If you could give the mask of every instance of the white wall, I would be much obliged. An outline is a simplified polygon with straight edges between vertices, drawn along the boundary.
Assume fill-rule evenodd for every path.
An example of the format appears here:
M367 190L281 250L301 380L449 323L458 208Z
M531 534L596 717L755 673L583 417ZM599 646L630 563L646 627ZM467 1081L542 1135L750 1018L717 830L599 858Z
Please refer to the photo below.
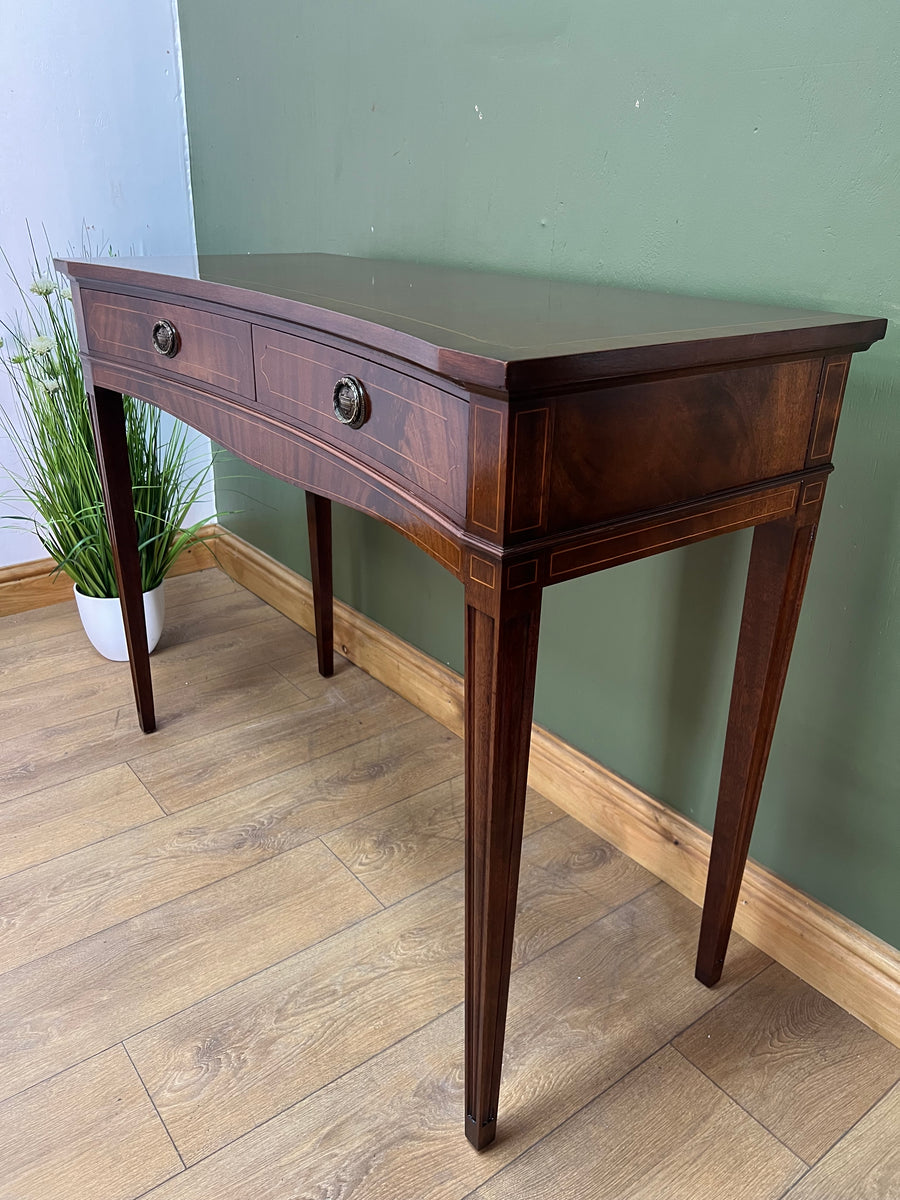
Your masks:
M20 280L31 280L26 223L44 246L43 225L54 252L80 251L86 225L93 244L103 241L122 254L174 254L195 252L176 0L15 0L0 0L0 242ZM9 440L0 438L0 567L46 556L39 542L29 533L3 528L3 514L10 512L9 468L15 463ZM16 292L0 266L0 316L16 311ZM12 402L8 379L0 370L0 402L7 410ZM212 489L195 514L198 520L213 511ZM208 457L210 449L204 439L199 450Z

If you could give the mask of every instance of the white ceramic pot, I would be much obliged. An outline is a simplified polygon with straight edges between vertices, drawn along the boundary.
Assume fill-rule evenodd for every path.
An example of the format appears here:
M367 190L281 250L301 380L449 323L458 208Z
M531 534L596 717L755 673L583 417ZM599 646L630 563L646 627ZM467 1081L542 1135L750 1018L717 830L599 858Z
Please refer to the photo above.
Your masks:
M84 629L91 643L100 654L112 661L127 661L128 657L123 620L119 598L100 598L83 595L76 586L74 590L78 609ZM164 584L143 595L149 652L154 650L162 633L165 611Z

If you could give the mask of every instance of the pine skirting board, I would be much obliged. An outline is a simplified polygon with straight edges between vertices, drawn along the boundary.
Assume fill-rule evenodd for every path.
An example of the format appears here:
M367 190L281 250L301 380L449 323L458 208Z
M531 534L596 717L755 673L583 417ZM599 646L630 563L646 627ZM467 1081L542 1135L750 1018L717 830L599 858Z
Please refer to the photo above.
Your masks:
M900 952L749 860L733 926L742 936L896 1045L900 1045ZM711 835L547 731L533 727L529 782L552 802L699 905L703 897ZM459 675L338 600L334 612L335 646L345 657L460 736L463 732L463 680ZM176 564L176 574L217 564L231 577L308 631L315 629L310 582L229 531L219 530L211 551L203 545L189 549ZM38 588L32 581L38 571L16 582L10 567L0 574L0 615L65 599L72 593L64 584ZM48 565L34 565L45 578Z
M72 580L64 574L51 575L56 566L52 559L46 558L0 569L0 617L50 605L72 599L73 589ZM198 542L188 546L179 556L169 573L175 576L214 566L216 561L204 543ZM217 526L205 526L198 531L198 537L208 536L216 530Z

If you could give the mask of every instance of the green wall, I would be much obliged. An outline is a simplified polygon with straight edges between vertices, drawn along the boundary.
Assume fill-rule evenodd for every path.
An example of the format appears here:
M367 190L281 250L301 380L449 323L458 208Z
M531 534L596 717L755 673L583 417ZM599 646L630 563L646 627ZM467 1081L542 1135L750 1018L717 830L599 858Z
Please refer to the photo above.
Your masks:
M202 252L313 250L472 265L897 318L900 287L900 7L895 0L759 0L754 4L500 0L315 0L224 6L216 0L180 0L198 246ZM900 656L898 652L898 332L892 323L887 339L854 363L816 554L751 853L774 871L892 943L900 945ZM749 536L740 533L546 591L535 716L538 721L706 827L711 826ZM403 637L459 669L462 663L461 588L395 533L344 510L335 517L337 593ZM242 510L226 522L242 535L300 571L307 570L302 495L231 462L219 468L219 506Z

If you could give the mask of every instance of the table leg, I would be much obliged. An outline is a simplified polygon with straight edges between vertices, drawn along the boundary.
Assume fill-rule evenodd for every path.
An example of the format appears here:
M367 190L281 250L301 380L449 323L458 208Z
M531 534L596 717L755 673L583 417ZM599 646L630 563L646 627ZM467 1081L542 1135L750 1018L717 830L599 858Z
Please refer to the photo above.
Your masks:
M516 596L514 605L502 591L489 613L475 604L475 588L467 588L465 678L466 722L466 1071L465 1075L466 1137L480 1150L495 1138L498 1099L513 939L539 631L540 589L526 597Z
M89 398L90 410L115 570L124 622L135 699L140 727L146 733L154 732L156 726L143 601L142 584L122 394L96 387Z
M318 666L319 674L326 677L333 675L333 598L332 563L331 500L306 491L306 500L311 566Z
M696 978L708 986L716 984L721 976L797 623L812 553L823 485L817 484L816 502L802 507L798 516L755 527L742 618L696 966Z

